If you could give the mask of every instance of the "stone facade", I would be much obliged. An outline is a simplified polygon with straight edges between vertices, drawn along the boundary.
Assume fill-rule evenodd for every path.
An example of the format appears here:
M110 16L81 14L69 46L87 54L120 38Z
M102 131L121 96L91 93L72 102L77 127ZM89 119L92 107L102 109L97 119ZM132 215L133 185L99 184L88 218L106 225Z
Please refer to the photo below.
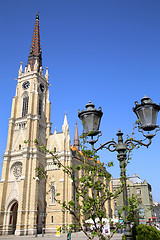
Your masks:
M53 164L52 156L45 153L39 149L35 141L35 138L40 145L44 145L58 155L60 161L65 165L72 165L79 164L80 160L73 154L73 149L71 149L69 129L66 115L65 115L61 134L56 131L51 135L51 126L50 117L51 105L49 99L49 80L48 67L43 75L41 49L40 45L39 22L39 17L37 13L33 37L27 65L23 72L23 66L21 62L17 81L16 94L13 98L11 116L9 120L8 137L6 150L4 156L2 174L0 185L0 234L7 234L24 235L40 233L45 225L46 232L55 232L57 226L67 226L71 223L73 223L73 219L71 215L55 202L54 197L55 192L51 191L49 184L54 183L54 187L55 191L60 192L61 201L70 201L73 197L74 190L72 181L67 176L58 166ZM47 182L43 179L38 179L35 169L42 166L47 172ZM106 202L106 212L111 218L113 202Z
M160 204L154 201L153 202L153 209L154 215L153 213L152 219L153 223L155 223L158 224L156 223L160 224Z
M133 195L138 197L140 201L139 210L141 218L139 220L140 223L147 223L152 217L153 211L152 213L151 207L153 206L152 191L151 186L150 184L145 181L147 180L142 181L135 173L133 176L134 177L128 177L127 182L127 188L128 198L131 198L132 196ZM122 193L121 193L118 198L114 200L115 210L115 217L118 217L118 210L122 208L123 204L123 197ZM112 179L113 191L115 191L119 188L120 184L120 182L119 178L115 178L117 179Z

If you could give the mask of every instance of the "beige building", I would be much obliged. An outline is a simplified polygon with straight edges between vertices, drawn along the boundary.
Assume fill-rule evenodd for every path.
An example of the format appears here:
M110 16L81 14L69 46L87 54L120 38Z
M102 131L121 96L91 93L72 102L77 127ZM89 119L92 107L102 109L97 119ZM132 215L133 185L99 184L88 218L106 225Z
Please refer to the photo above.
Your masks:
M130 198L133 196L131 195L137 196L140 202L139 207L138 205L140 216L139 223L142 224L146 224L152 217L153 212L151 208L152 208L153 204L152 193L151 185L145 180L143 181L138 175L134 174L132 177L128 177L127 180L127 190L128 198ZM122 208L123 204L123 197L122 193L121 193L118 198L114 200L115 210L115 217L118 217L118 210L120 210ZM112 179L113 191L115 191L119 188L120 184L120 179L118 178L114 179Z
M61 134L56 131L51 135L51 126L50 117L51 105L49 99L49 80L48 67L43 74L42 61L42 55L40 42L39 21L39 16L37 12L33 36L27 66L24 70L21 62L17 82L16 93L13 98L11 116L9 120L8 137L6 150L4 156L2 174L0 185L0 234L8 234L23 235L40 233L44 225L47 232L55 232L56 227L67 225L73 222L73 218L55 202L54 195L56 191L61 193L60 199L67 202L73 199L74 192L73 183L67 176L58 166L53 164L52 157L39 150L34 140L37 139L40 145L44 144L49 149L57 153L60 160L65 165L74 165L80 162L75 153L78 149L78 139L77 124L75 135L74 148L71 148L70 140L69 127L67 121L67 116L65 115ZM55 191L50 191L49 186L44 179L40 180L36 175L35 167L43 167L47 172L48 178L48 184L53 183ZM109 202L106 205L106 214L111 217L113 205L113 203Z

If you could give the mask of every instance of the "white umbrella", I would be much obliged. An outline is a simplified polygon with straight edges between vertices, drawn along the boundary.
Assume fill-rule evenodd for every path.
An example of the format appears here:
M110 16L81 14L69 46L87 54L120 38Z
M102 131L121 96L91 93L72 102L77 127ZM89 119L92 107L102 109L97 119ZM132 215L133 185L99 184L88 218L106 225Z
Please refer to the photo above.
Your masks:
M102 218L102 223L108 223L109 221L110 220L106 218ZM99 218L96 218L95 220L96 224L98 222L100 222Z
M85 223L94 224L93 220L91 219L89 219L85 221Z
M86 219L85 223L94 224L94 222L91 218L87 220ZM109 219L105 218L102 218L102 223L109 223ZM100 221L99 218L96 218L95 221L97 223L101 222Z

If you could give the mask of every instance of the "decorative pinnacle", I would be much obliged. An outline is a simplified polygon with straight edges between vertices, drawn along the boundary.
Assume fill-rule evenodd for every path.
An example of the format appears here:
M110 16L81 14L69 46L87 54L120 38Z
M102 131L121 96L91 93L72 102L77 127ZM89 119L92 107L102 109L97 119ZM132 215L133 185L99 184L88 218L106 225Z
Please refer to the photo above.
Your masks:
M78 134L77 121L76 122L75 134L74 141L74 147L76 147L79 151L79 146L80 146Z

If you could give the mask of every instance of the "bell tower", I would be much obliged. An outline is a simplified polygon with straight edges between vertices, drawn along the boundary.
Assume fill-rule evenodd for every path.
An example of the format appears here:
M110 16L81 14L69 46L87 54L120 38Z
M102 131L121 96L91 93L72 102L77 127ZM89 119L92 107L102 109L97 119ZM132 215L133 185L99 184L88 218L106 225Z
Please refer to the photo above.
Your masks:
M49 137L51 129L50 116L49 85L48 81L49 77L47 67L46 70L45 75L43 74L42 61L42 54L40 41L39 18L39 14L37 12L30 51L27 65L23 72L23 65L21 62L17 80L16 94L13 98L12 105L11 116L9 120L8 137L6 150L4 156L2 174L0 185L0 234L12 234L19 235L34 234L41 231L43 222L45 217L45 182L42 180L36 180L36 175L35 168L39 166L46 167L46 154L40 151L35 143L36 138L40 144L47 145L47 141Z

